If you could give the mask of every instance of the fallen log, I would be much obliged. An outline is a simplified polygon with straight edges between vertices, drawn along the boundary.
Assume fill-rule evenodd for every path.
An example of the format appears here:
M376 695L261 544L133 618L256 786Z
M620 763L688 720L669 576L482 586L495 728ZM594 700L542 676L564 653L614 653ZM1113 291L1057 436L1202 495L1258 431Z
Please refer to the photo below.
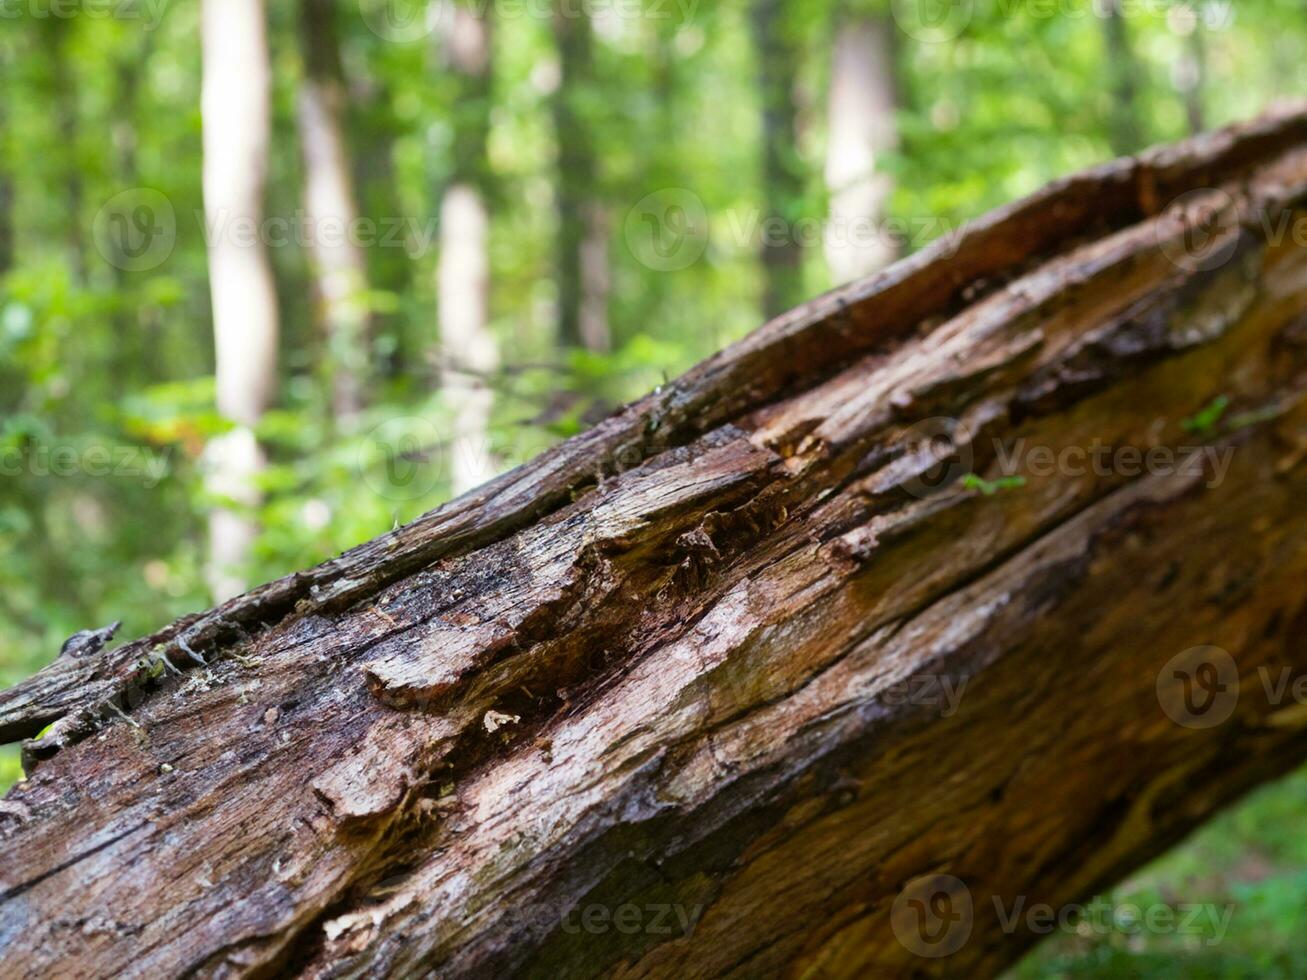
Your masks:
M794 310L591 430L406 527L148 637L87 658L64 657L0 697L0 737L23 740L30 773L0 807L0 973L39 976L487 976L835 976L994 973L1039 937L999 913L1018 899L1061 906L1117 879L1254 784L1288 769L1307 755L1307 710L1261 679L1307 669L1307 402L1307 108L1294 105L1251 123L1066 179L875 276Z

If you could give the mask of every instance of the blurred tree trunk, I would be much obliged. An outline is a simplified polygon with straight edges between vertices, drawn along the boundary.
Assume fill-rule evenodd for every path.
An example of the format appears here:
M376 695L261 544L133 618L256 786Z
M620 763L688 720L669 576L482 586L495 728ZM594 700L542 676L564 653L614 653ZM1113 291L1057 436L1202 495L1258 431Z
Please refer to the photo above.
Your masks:
M385 77L376 75L351 81L354 177L362 213L375 219L397 219L405 213L400 201L393 153L400 127L393 114L393 89ZM375 339L376 372L389 378L418 375L429 368L430 330L414 323L412 318L391 309L370 309L370 324ZM401 247L376 247L365 251L369 287L398 297L412 293L415 259L424 258L427 241L406 235Z
M558 0L553 9L552 26L559 59L559 82L551 103L557 147L557 240L556 273L558 297L558 335L561 345L605 352L611 345L607 312L608 292L607 220L603 205L596 192L600 172L593 143L589 105L596 97L593 58L593 29L586 5Z
M645 18L646 42L645 55L650 65L650 91L654 110L649 130L639 137L643 144L640 160L642 187L654 192L664 188L684 187L687 182L686 172L682 165L683 143L678 129L684 118L682 107L684 95L692 95L690 76L676 50L676 42L685 22L680 16ZM658 274L644 277L641 287L649 308L655 316L676 317L670 306L683 290L677 277Z
M453 170L442 195L440 256L437 273L441 384L455 417L449 451L452 493L457 496L491 479L495 470L488 435L493 399L492 378L499 365L498 350L489 326L490 281L487 148L492 94L492 21L480 8L453 0L434 0L443 7L440 17L444 63L457 83L454 104Z
M1007 909L1081 901L1156 854L1242 792L1307 757L1307 711L1270 691L1307 672L1307 246L1277 229L1307 221L1307 108L1061 180L874 276L798 308L564 444L408 526L147 637L91 657L62 657L0 698L0 740L24 739L30 776L0 806L0 957L14 975L425 976L994 976L1041 936Z
M165 376L160 340L157 334L157 323L148 323L136 304L128 276L121 262L113 262L112 273L115 287L113 376L121 381L124 388L144 386ZM120 191L140 186L138 164L140 79L154 36L153 32L141 32L130 52L117 58L113 64L115 89L111 134L113 147L112 172L115 185Z
M1119 156L1127 155L1140 149L1144 142L1139 101L1141 82L1141 69L1130 42L1128 25L1120 0L1104 0L1101 8L1107 69L1110 80L1109 139L1113 153Z
M1201 3L1194 10L1192 22L1182 21L1183 27L1189 29L1184 38L1185 50L1174 69L1175 84L1183 99L1190 133L1195 135L1205 130L1204 91L1206 86L1207 66L1205 30Z
M74 23L68 16L51 16L43 19L41 29L52 78L51 109L61 149L57 172L63 185L66 227L65 235L73 281L83 283L86 275L86 245L83 227L84 188L79 151L80 128L76 78L68 50Z
M750 9L750 23L755 50L761 117L763 199L767 202L763 220L759 226L762 235L761 254L764 276L763 310L766 317L774 317L798 303L803 296L801 247L794 236L804 202L804 169L798 154L794 95L800 52L795 26L789 23L790 7L786 0L753 0Z
M7 86L0 94L0 277L12 268L15 256L14 189L11 161L17 145L12 133L9 105L11 91ZM0 40L0 77L8 77L11 64L11 56L6 40Z
M264 243L263 207L270 129L270 74L263 0L202 0L203 83L202 87L204 191L216 360L217 409L236 428L211 441L206 452L209 472L205 488L220 501L230 501L234 507L215 506L210 516L207 579L217 601L239 593L244 587L240 567L248 560L258 527L247 511L261 499L255 481L266 462L253 430L274 397L277 376L278 318L274 279Z
M300 0L300 19L305 73L299 93L299 124L305 168L304 197L319 319L326 344L325 373L330 382L333 415L338 422L350 423L362 408L369 370L367 347L369 312L365 258L357 240L358 213L346 136L347 91L338 40L335 0Z
M830 201L829 223L826 231L825 252L833 283L839 284L861 278L897 259L899 245L889 235L885 225L886 209L894 182L883 166L883 157L899 147L895 114L898 107L894 26L887 16L854 16L846 13L838 26L832 56L827 153L825 175Z

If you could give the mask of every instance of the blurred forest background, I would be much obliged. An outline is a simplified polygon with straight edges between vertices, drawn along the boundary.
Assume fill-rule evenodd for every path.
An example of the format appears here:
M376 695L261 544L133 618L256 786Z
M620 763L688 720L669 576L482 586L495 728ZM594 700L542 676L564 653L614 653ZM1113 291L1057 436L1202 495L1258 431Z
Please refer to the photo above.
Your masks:
M51 660L69 633L121 618L125 639L389 530L574 432L754 328L767 316L960 230L968 220L1075 169L1256 113L1272 100L1307 92L1307 7L1299 0L542 0L0 0L0 684L12 684ZM1260 793L1114 893L1114 900L1232 903L1238 908L1224 937L1144 934L1118 916L1106 933L1061 931L1022 964L1020 976L1306 976L1307 843L1295 832L1307 795L1302 774ZM19 776L15 753L0 755L0 788Z

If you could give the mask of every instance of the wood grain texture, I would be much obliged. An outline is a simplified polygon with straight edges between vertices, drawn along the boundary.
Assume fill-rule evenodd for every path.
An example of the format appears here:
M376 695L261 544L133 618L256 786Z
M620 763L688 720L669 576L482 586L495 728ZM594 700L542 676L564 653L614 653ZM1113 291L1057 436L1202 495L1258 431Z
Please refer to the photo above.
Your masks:
M0 973L16 975L211 976L833 976L994 973L1037 937L1001 928L991 898L1068 903L1115 879L1250 786L1302 760L1307 714L1264 695L1258 670L1306 669L1307 247L1293 229L1307 220L1307 110L1297 105L1249 124L1064 180L873 277L795 310L575 439L405 528L89 662L58 662L0 697L0 735L12 741L54 727L25 750L34 771L0 809ZM1205 728L1176 723L1170 662L1198 645L1228 650L1244 686L1228 721ZM920 881L965 889L965 940L945 958L891 913ZM148 662L158 651L186 670L179 678ZM1219 395L1230 403L1220 419L1201 415Z

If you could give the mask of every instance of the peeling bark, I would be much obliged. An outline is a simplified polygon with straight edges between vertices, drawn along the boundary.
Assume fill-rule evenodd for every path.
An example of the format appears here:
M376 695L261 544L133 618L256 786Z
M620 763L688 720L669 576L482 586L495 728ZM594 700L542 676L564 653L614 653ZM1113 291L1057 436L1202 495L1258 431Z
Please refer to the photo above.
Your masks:
M1307 755L1306 713L1263 694L1258 670L1307 669L1307 519L1307 254L1283 223L1307 219L1307 108L1295 107L1237 129L1114 163L1055 184L880 273L794 310L591 430L400 530L88 662L63 658L0 698L0 735L11 740L54 728L25 748L33 772L1 810L0 951L17 972L71 975L546 976L971 975L997 972L1036 937L1002 929L990 897L1061 904L1087 895L1158 851L1237 794ZM1172 720L1183 696L1173 657L1199 645L1225 648L1245 689L1225 723L1205 728ZM923 881L971 899L965 941L943 959L893 911ZM1033 449L1060 455L1098 445L1139 451L1192 446L1199 465L1042 468Z

